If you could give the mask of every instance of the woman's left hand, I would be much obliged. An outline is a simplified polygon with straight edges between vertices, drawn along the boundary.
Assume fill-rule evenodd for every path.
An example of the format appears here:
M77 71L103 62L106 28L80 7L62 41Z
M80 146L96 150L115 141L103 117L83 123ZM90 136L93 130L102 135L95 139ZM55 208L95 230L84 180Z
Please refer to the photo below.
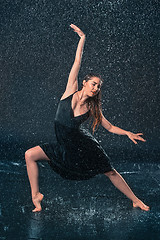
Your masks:
M136 144L137 144L137 141L135 140L139 140L145 142L147 141L141 137L142 136L139 136L144 134L140 133L135 134L131 132L127 132L127 136Z

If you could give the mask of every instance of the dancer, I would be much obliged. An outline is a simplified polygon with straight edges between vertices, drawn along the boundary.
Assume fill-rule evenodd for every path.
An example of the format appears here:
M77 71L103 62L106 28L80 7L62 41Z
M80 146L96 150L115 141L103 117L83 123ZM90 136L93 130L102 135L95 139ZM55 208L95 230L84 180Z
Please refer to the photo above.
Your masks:
M36 206L33 212L42 211L41 202L44 195L39 191L38 176L38 169L37 160L47 160L53 170L65 179L76 180L82 180L89 179L98 174L104 174L109 178L116 188L117 188L129 198L133 203L133 207L138 207L148 212L149 207L140 200L135 195L120 174L111 166L108 155L91 133L82 128L81 124L89 118L92 122L93 133L100 123L106 130L112 133L123 135L127 135L136 145L138 140L145 142L145 140L141 137L142 133L135 134L112 125L104 116L101 109L101 89L102 81L100 76L92 74L87 75L83 80L82 89L78 90L78 75L80 67L85 39L85 34L75 25L71 24L70 27L79 35L80 39L78 45L74 62L71 70L69 76L66 88L60 100L56 114L55 121L55 130L56 138L54 144L46 143L32 148L26 151L25 156L28 176L30 183L33 204Z

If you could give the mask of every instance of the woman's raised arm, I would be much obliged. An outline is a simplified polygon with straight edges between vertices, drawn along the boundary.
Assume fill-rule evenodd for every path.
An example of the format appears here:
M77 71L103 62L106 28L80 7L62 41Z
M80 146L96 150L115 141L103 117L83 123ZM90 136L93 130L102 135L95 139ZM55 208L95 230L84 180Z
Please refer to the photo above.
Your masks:
M74 92L78 90L78 74L80 69L82 56L83 52L84 42L85 44L85 35L78 27L73 24L71 24L70 27L78 34L80 38L77 48L74 62L70 72L67 84L66 89L61 99L63 99L67 97L73 93Z

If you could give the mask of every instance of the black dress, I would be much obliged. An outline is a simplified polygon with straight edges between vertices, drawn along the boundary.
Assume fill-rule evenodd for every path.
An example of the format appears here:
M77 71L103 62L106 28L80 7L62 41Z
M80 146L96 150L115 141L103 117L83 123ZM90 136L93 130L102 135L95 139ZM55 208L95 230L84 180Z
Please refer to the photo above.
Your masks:
M41 144L40 146L48 157L49 157L50 161L48 161L53 170L61 176L66 179L75 180L84 180L89 179L95 176L95 175L104 173L113 170L113 169L109 162L109 158L104 150L93 136L88 131L81 127L81 124L89 118L89 111L79 116L74 117L73 111L71 106L73 94L62 100L60 100L56 114L55 121L55 130L56 140L53 144L47 143Z

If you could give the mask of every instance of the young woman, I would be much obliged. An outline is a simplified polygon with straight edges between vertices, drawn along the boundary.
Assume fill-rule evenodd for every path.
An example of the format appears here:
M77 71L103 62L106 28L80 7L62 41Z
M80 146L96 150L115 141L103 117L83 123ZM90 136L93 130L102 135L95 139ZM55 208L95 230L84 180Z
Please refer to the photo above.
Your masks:
M142 133L135 134L112 125L103 115L101 109L101 89L102 81L100 77L95 75L87 75L84 79L82 89L78 91L78 75L80 67L85 39L85 35L76 25L70 24L71 28L78 34L80 38L77 49L74 63L70 72L67 85L64 94L63 94L59 103L55 119L55 124L56 142L53 144L46 143L32 148L26 151L25 155L27 170L31 188L32 200L35 207L34 212L42 210L41 203L44 195L39 192L38 175L38 171L37 160L47 160L51 167L61 176L66 179L77 180L82 180L89 179L98 174L105 174L117 188L129 198L133 203L133 207L138 207L148 212L149 207L136 197L120 174L111 166L107 154L97 141L88 131L84 130L81 126L82 123L89 118L92 120L92 124L93 132L100 123L106 130L112 133L123 135L126 135L137 145L137 140L146 141L141 137Z

